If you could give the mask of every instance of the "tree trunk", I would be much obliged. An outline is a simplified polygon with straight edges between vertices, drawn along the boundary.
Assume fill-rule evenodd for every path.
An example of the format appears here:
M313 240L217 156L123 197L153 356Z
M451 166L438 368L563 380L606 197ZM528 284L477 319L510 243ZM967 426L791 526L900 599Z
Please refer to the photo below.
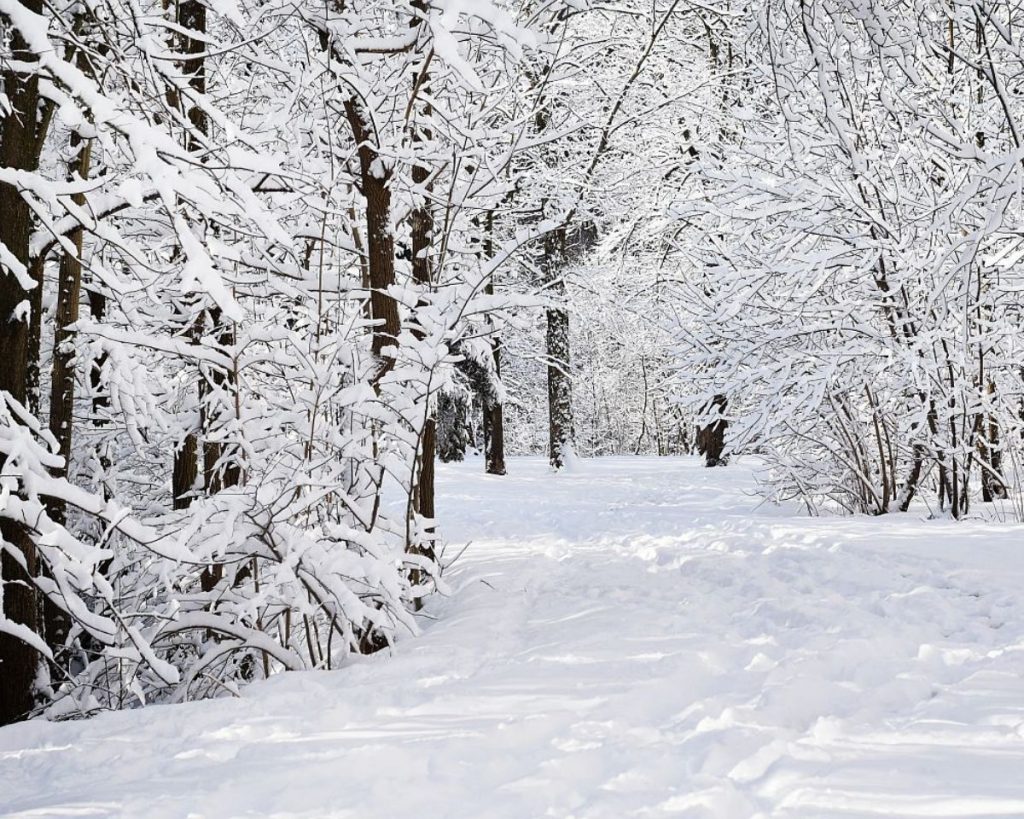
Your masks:
M41 410L41 348L44 278L46 254L41 254L31 260L29 273L36 286L30 292L29 299L30 303L27 336L27 388L26 401L29 411L33 417L39 418Z
M219 398L238 389L236 380L231 372L215 366L207 373L200 365L198 430L188 434L175 456L173 482L175 508L187 508L191 503L199 476L199 455L202 451L203 489L207 495L217 494L223 488L237 485L241 478L241 468L237 462L224 463L224 444L212 438L211 432L231 409L212 403L211 396ZM191 88L201 94L206 92L205 53L208 45L203 38L181 33L180 50L191 57L182 62L182 69ZM223 322L220 308L207 305L198 311L191 332L196 344L206 332L211 333L221 347L228 348L234 343L233 331ZM181 30L202 35L207 32L207 13L205 4L199 0L184 0L177 5L177 23ZM199 105L192 105L186 112L191 128L186 140L188 150L199 153L203 148L203 138L209 134L209 122L205 112ZM201 590L211 592L223 577L223 564L211 564L203 569L200 578Z
M74 334L69 326L78 321L81 289L83 230L78 226L67 236L75 249L75 253L63 252L60 261L57 298L55 314L53 365L51 380L49 429L59 443L59 452L64 460L63 467L53 470L57 477L67 477L72 448L73 434L73 411L75 392L75 355L71 345ZM89 174L91 143L83 141L77 134L72 134L71 145L78 150L69 164L69 177L85 179ZM55 499L49 502L50 515L58 523L65 523L65 510L63 501ZM78 206L85 206L84 195L76 194L72 198Z
M504 429L503 406L496 396L496 390L489 390L483 401L483 421L485 470L486 474L506 475L504 443ZM493 230L494 215L493 210L487 213L486 235L484 245L484 258L490 260L494 257ZM501 369L501 343L495 332L490 340L494 370L494 379L500 383ZM494 295L493 270L485 288L486 295Z
M7 393L15 401L25 405L29 390L29 316L26 308L33 300L30 290L22 286L30 265L29 250L32 222L30 209L16 188L0 181L0 242L21 269L17 275L5 264L0 275L0 395ZM41 632L37 594L32 579L38 571L36 549L27 528L18 522L0 516L0 536L6 545L0 560L0 581L3 585L3 617L37 634ZM35 73L9 70L2 73L3 88L13 112L3 117L0 127L0 166L34 172L38 165L38 79ZM23 718L33 705L34 686L40 662L39 653L17 637L0 631L0 726ZM36 61L17 29L11 29L9 20L0 14L0 22L10 33L10 60L26 69ZM42 0L22 0L24 7L36 14L42 13ZM8 548L19 555L24 567L8 552ZM4 470L6 458L0 454L0 473Z
M569 316L565 308L566 294L565 283L558 268L564 257L564 251L566 231L564 227L551 233L545 241L545 255L542 266L547 278L546 293L555 306L549 307L546 312L547 331L546 335L549 423L549 462L553 469L561 469L572 452L574 440L574 422L572 408L572 390L570 368Z
M434 229L434 220L430 195L432 189L430 168L418 161L411 170L412 182L423 189L414 193L414 205L410 214L411 233L412 275L414 281L428 291L433 283L433 261L431 257ZM432 396L428 390L425 421L420 444L418 475L415 476L414 511L423 518L433 520L435 516L435 466L437 442L436 412L430 405ZM416 551L434 560L433 527L430 527L428 543L413 547ZM412 123L414 147L430 137L430 132L426 130L421 133L414 119ZM427 86L428 79L424 69L422 75L414 77L414 89ZM417 325L412 328L413 336L422 341L425 336L424 329ZM422 3L414 0L412 6L425 13L426 9ZM429 117L430 107L426 106L424 114ZM419 578L416 572L412 582L417 582ZM425 306L426 302L421 297L420 306Z
M198 430L188 432L174 455L172 481L173 505L175 509L187 509L192 502L197 485L199 464L198 454L199 448ZM201 39L191 37L186 33L179 31L175 48L182 53L195 56L182 61L181 68L190 86L201 93L205 91L205 59L203 55L205 44ZM202 34L206 31L206 7L197 0L183 0L176 5L176 24L181 29ZM200 133L205 133L207 126L204 112L197 106L192 106L186 113L191 126ZM201 333L202 313L193 319L190 331L193 341L197 341ZM186 138L186 147L191 150L197 148L195 132L190 132ZM168 91L169 99L173 105L179 104L177 91ZM204 389L200 386L200 404Z
M350 97L344 104L346 115L358 148L361 188L366 204L366 249L369 275L371 316L376 322L372 332L371 351L380 359L385 346L395 345L400 326L397 303L386 291L395 282L394 244L391 229L391 171L380 157L373 133L357 97ZM393 367L394 357L383 358L377 380Z
M486 474L503 475L507 474L504 449L504 437L503 406L501 402L489 397L484 400L483 414L485 469ZM500 379L501 369L500 342L496 339L491 341L495 377Z
M976 435L978 442L979 458L981 462L981 477L983 501L987 503L997 499L1006 499L1007 490L1002 477L1002 448L999 424L995 413L981 413L977 419L978 428ZM990 396L995 394L995 383L988 381L986 388Z
M428 185L425 194L416 197L417 201L410 214L411 232L412 269L413 280L425 288L432 286L432 262L430 255L433 238L434 221L429 198L429 169L418 163L412 170L412 181L418 185ZM416 512L427 518L434 518L434 465L436 450L436 420L434 410L428 409L422 436L419 473L416 496ZM417 326L412 331L417 340L422 340L425 336L423 329ZM429 402L431 397L428 393L425 399Z
M728 426L727 421L720 417L699 428L696 437L698 452L704 455L707 467L724 466L728 462L723 456L725 445L725 432ZM728 403L725 395L717 394L706 409L709 415L713 412L720 416L726 411Z
M81 290L83 231L79 225L68 237L75 250L73 254L65 250L60 259L54 331L53 362L50 389L49 429L58 443L59 453L63 460L62 465L51 470L55 477L68 478L72 451L75 389L75 352L72 345L74 333L69 327L78 321ZM64 645L71 627L70 615L46 599L43 605L47 644L56 652ZM77 133L73 133L70 142L75 153L68 166L68 179L86 179L90 173L91 141L83 141ZM47 502L48 514L59 525L66 524L66 509L63 499L49 498ZM75 194L72 199L80 207L85 205L85 195ZM85 61L79 59L79 67Z
M343 108L355 142L360 166L359 189L365 199L366 221L365 263L360 262L365 284L370 289L369 316L376 322L372 331L371 350L380 360L384 347L394 344L400 328L397 303L386 291L395 282L394 245L391 229L391 167L380 157L377 136L373 131L372 118L364 111L362 99L354 95L346 99ZM389 357L383 359L374 380L375 385L391 368L395 359ZM325 51L332 50L327 32L322 29L319 33L319 45ZM343 63L348 60L348 54L335 52L335 56Z
M107 425L106 413L109 407L109 397L102 382L102 372L107 360L107 354L102 352L88 364L88 372L91 400L91 418L93 426L100 427ZM104 320L106 312L106 295L89 288L87 294L89 302L91 319L98 323ZM102 449L96 453L103 475L107 473L111 464L105 448L106 444L102 444ZM113 495L104 479L102 490L104 499L109 500Z

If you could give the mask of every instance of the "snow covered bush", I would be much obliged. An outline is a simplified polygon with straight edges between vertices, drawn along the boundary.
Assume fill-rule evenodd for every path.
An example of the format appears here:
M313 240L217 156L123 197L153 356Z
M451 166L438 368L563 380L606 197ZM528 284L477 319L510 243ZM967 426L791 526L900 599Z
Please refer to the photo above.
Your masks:
M280 669L329 668L350 653L375 651L416 630L415 612L440 581L433 493L435 402L459 358L448 351L486 339L508 299L492 295L491 277L526 241L495 234L485 255L472 240L481 212L496 209L521 125L502 110L516 64L537 41L510 13L489 2L214 3L47 4L1 0L3 133L0 142L0 315L0 549L3 555L0 620L0 721L15 720L43 703L62 716L147 701L214 695Z
M1016 13L985 3L902 2L893 4L768 0L751 8L745 31L737 26L730 47L737 54L725 116L728 127L714 156L702 156L700 172L707 190L676 205L679 218L719 238L694 257L679 285L682 377L697 377L694 407L720 392L729 395L733 449L757 448L768 458L774 497L802 497L811 509L826 507L873 513L907 509L915 496L956 517L967 514L972 496L989 500L1006 495L1019 450L1021 381L1018 253L1020 225L1019 101L1010 84L1021 68Z

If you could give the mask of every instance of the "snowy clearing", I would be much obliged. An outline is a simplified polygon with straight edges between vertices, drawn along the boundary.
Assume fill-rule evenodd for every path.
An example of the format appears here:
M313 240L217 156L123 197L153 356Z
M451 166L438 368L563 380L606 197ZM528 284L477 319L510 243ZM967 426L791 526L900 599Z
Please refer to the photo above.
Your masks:
M825 520L756 505L750 472L741 465L709 471L691 459L616 458L584 462L572 473L551 475L542 459L513 459L508 478L484 477L478 460L439 470L440 516L451 544L473 542L449 577L454 594L429 606L437 620L388 655L357 659L337 673L286 673L230 699L107 714L86 722L17 724L0 730L0 812L6 816L321 816L388 819L676 816L738 817L845 816L1024 816L1024 557L1020 526L922 521L917 515Z

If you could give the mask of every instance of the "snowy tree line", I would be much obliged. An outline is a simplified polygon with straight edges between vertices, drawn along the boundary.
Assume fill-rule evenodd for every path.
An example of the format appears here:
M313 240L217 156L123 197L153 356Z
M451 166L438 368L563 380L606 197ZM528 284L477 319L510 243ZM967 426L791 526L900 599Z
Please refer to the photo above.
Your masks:
M597 226L595 247L564 271L570 308L577 449L584 454L701 451L712 464L744 452L758 455L768 498L801 500L811 513L887 513L923 507L927 514L960 518L976 513L1024 520L1017 484L1024 416L1019 298L1022 72L1020 35L1024 14L1018 4L969 0L881 3L765 0L749 4L662 4L643 13L612 3L579 20L578 42L609 50L594 92L607 126L583 170L589 175L580 207ZM537 446L544 413L526 408L524 444ZM536 338L527 341L514 373L529 383Z
M0 723L43 710L54 716L223 694L281 669L332 668L348 654L374 652L413 632L423 599L443 586L443 521L434 519L434 463L482 452L482 470L503 475L506 453L545 452L556 470L577 455L704 453L710 465L747 452L763 459L770 497L802 500L811 511L895 512L917 503L960 518L982 500L1023 516L1015 481L1024 407L1016 267L1021 254L1021 11L1015 4L968 0L698 2L693 0L332 0L180 0L176 2L0 0L0 550Z
M734 100L715 161L702 167L706 201L679 203L679 218L702 226L710 240L678 291L685 306L683 357L705 392L729 395L736 449L756 445L767 457L774 497L800 497L812 511L837 508L875 514L907 509L921 499L937 514L968 515L974 502L1008 499L1007 514L1021 513L1014 487L1023 419L1019 300L1021 144L1021 10L1017 4L980 2L943 3L767 3L750 16L733 85Z

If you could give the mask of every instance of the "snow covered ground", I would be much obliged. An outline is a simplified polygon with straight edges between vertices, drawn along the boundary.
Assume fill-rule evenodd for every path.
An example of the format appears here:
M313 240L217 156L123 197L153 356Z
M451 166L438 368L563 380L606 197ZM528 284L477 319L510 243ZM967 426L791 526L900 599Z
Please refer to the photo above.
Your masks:
M967 817L1024 816L1024 526L926 521L913 514L876 519L812 519L756 505L749 471L740 466L707 471L690 459L621 458L584 462L574 473L550 476L540 459L513 459L508 478L484 477L478 461L440 469L441 513L450 541L473 542L451 573L452 597L432 603L424 634L386 655L363 658L336 672L282 675L247 689L243 697L100 716L88 722L24 724L0 729L0 815L42 817L330 816L357 819L534 819L538 817Z

